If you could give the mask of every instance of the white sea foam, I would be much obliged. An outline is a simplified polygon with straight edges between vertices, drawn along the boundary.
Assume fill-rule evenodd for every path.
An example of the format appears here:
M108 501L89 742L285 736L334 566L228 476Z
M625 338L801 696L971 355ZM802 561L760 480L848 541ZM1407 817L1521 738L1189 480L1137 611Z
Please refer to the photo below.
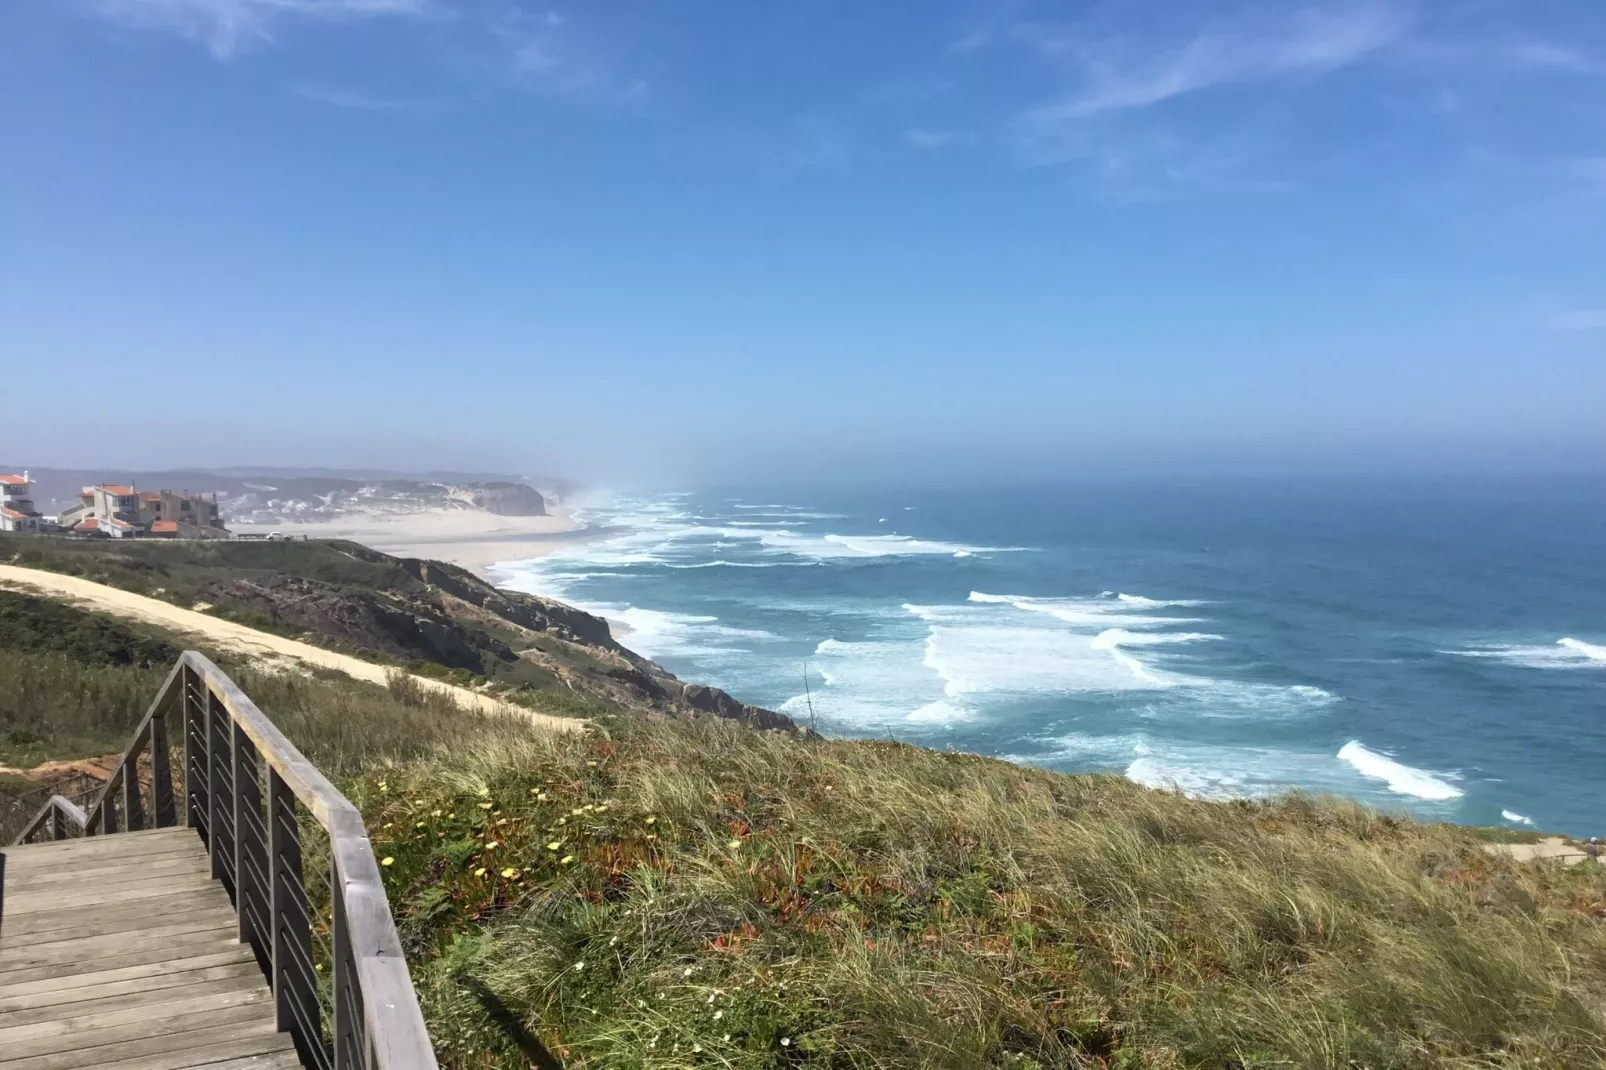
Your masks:
M1198 623L1200 618L1157 616L1142 612L1144 607L1102 597L1094 598L1043 598L1020 595L1002 595L973 591L969 595L969 601L984 604L1007 604L1022 611L1049 615L1068 624L1098 627L1158 627L1177 624Z
M1563 637L1552 645L1496 645L1444 652L1464 657L1487 658L1534 669L1606 669L1606 646L1587 642L1571 637Z
M1119 593L1115 595L1117 600L1132 606L1147 608L1156 608L1172 606L1190 607L1205 604L1197 600L1162 600L1152 599L1144 596Z
M1153 788L1180 791L1192 797L1214 799L1267 797L1298 785L1337 792L1346 785L1327 754L1293 749L1205 744L1140 735L1095 735L1075 733L1045 741L1040 750L1010 755L1010 760L1061 768L1119 770L1131 781Z
M1507 821L1512 823L1530 826L1534 824L1533 820L1528 817L1503 808L1501 814L1502 818Z
M976 547L939 541L923 540L904 535L869 535L859 536L836 534L815 535L788 531L765 533L759 540L773 551L824 560L900 556L935 555L959 556L983 552L1003 552L1003 548Z
M604 615L621 622L631 630L619 640L628 648L645 657L674 656L692 658L743 654L751 649L752 641L776 640L780 637L764 630L735 628L721 625L715 616L671 613L634 606L604 608Z
M1351 740L1339 750L1337 757L1350 765L1364 777L1386 781L1389 791L1422 799L1440 801L1460 797L1464 792L1432 773L1405 765L1386 755L1370 750L1357 740Z

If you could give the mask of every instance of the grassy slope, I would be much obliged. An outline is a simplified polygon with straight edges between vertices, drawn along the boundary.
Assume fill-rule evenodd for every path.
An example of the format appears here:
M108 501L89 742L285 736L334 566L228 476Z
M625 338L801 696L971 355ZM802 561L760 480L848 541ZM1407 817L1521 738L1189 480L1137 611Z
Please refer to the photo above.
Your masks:
M618 735L456 751L451 760L364 778L350 787L368 811L435 1033L452 1067L529 1065L473 992L483 984L573 1067L1582 1067L1606 1065L1606 868L1522 866L1486 855L1466 831L1380 816L1352 804L1294 797L1271 803L1207 803L1101 776L1068 776L888 743L802 740L716 724L657 722Z

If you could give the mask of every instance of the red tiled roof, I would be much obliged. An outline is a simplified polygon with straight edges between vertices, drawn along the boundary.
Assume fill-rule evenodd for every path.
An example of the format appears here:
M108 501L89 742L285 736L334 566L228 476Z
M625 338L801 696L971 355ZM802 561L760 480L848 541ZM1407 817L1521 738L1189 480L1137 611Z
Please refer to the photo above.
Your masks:
M178 529L177 521L171 520L158 520L153 523L151 527L152 533L176 533Z
M159 502L161 499L161 492L145 492L140 495L140 499L144 502Z
M133 489L127 486L114 484L106 484L101 488L109 494L117 496L127 496L135 493Z
M134 526L132 523L114 517L108 519L108 522L118 529L125 530L132 530Z
M98 518L91 517L82 521L75 526L72 530L79 531L92 531L99 530L100 523Z
M21 476L13 474L0 474L0 485L26 485L29 481Z
M13 509L0 507L0 514L11 519L30 519L29 514L23 513Z

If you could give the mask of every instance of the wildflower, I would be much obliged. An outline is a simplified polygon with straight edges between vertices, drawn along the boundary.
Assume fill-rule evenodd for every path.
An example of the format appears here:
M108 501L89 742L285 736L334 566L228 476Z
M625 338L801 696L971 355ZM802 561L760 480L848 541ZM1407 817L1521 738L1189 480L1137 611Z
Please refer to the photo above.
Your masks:
M576 808L571 810L571 816L583 816L584 810L580 808Z
M474 872L474 876L479 877L483 877L487 871L487 867L479 867Z
M431 816L438 817L442 815L442 809L434 809Z
M560 864L566 865L574 863L574 855L570 854L565 856L560 860Z
M387 856L381 860L381 865L386 867L391 866L394 862L394 858L391 856Z
M492 808L492 804L487 802L482 802L478 804L479 808L483 810L488 810Z
M488 796L490 794L488 788L483 787L478 790L478 794L482 797Z
M581 960L574 965L574 969L578 971L583 970L585 966L585 962Z
M548 850L554 852L560 849L562 842L561 840L555 840L550 842L546 845Z
M381 827L384 829L388 829L392 828L393 824L394 823L388 822Z
M701 1053L703 1049L700 1043L694 1043L692 1049L694 1053Z
M426 827L426 822L422 821L416 822L415 828L421 829Z
M692 975L693 971L692 967L688 967L683 970L682 978L688 978Z
M613 946L617 944L618 940L617 936L610 937L609 946Z
M608 810L608 804L600 804L595 807L595 812L600 813L604 812Z
M742 845L742 841L739 839L733 839L728 843L728 847L733 850L739 849Z
M539 788L531 788L528 794L532 795L539 796L541 793Z
M791 1043L791 1039L788 1037L783 1037L780 1042L782 1047L789 1047Z
M715 1020L722 1019L724 1012L723 1010L717 1010L713 1016Z
M508 823L506 818L501 818L496 821L496 826L504 826Z
M646 824L650 825L655 823L657 819L656 816L648 816L645 821Z
M731 1039L731 1034L727 1033L723 1035L722 1040L725 1042L729 1042Z
M510 879L515 877L518 875L518 871L510 866L501 870L501 877Z
M597 767L598 763L597 761L588 761L587 763L588 767Z

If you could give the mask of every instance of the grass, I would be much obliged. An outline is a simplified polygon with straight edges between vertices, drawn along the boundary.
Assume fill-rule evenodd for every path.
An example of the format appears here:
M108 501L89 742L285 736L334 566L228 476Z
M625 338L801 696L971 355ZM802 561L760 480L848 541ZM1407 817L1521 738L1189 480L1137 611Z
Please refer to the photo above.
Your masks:
M602 735L454 749L450 759L368 773L348 785L366 809L436 1042L448 1067L524 1067L535 1058L516 1041L524 1027L568 1067L1314 1067L1585 1067L1606 1065L1606 869L1522 865L1488 855L1464 829L1416 824L1336 800L1213 803L1147 790L1114 777L1062 775L889 743L797 740L720 723L663 721Z

